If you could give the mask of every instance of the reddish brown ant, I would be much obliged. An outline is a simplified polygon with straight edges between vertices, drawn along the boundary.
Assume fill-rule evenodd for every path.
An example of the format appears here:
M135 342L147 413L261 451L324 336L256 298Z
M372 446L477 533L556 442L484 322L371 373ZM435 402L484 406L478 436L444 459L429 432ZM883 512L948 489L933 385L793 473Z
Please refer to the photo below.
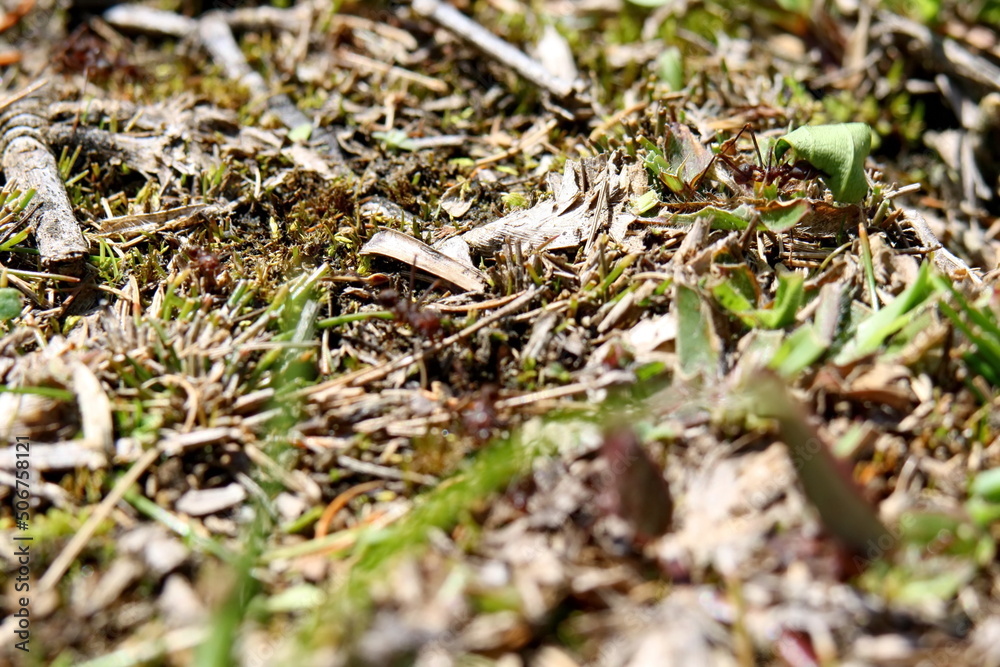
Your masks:
M129 79L138 79L143 75L138 67L130 63L122 48L113 46L108 40L87 23L82 23L65 39L54 55L54 64L60 72L82 72L87 79L104 81L116 75Z
M501 424L495 404L499 397L499 392L496 385L488 383L467 400L461 411L462 423L466 431L477 441L484 442L489 439L493 430Z
M392 313L397 322L405 322L414 330L431 339L438 337L442 327L442 314L433 308L422 307L421 303L423 298L417 302L402 298L396 289L384 289L379 292L377 299L380 304Z
M695 189L717 160L723 161L732 172L734 182L739 185L747 185L753 183L761 183L765 185L775 185L780 189L791 180L808 180L827 175L804 159L800 159L793 163L782 163L772 166L773 147L769 154L769 159L765 165L755 133L750 124L746 124L735 136L724 142L705 168L691 183ZM756 153L758 164L753 164L737 161L730 153L737 142L745 132L749 132Z
M208 292L214 292L218 287L222 259L219 255L204 248L191 245L186 245L181 248L187 260L187 265L200 281L203 291Z

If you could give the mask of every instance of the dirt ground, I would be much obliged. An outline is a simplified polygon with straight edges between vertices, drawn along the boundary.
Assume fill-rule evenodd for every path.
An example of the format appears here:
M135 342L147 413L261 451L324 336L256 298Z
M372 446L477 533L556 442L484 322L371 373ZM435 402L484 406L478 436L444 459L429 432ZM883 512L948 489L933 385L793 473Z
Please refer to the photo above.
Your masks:
M167 0L147 5L6 0L0 20L0 434L0 516L3 665L495 665L499 666L824 665L1000 666L1000 397L1000 4L993 2L498 0L362 2L315 0L269 6Z

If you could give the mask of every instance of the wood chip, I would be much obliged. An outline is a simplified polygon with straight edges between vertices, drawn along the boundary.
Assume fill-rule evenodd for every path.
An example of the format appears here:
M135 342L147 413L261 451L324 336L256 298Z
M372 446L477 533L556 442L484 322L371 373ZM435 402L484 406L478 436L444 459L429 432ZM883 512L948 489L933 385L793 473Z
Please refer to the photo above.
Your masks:
M194 517L199 517L217 513L243 502L247 496L247 491L239 484L233 483L224 487L209 489L189 491L179 498L175 505L176 511Z
M375 234L358 253L362 255L380 255L400 261L447 281L467 291L480 292L484 291L488 285L485 275L476 269L466 266L415 238L394 230L384 229Z
M35 207L30 218L43 266L68 265L79 265L89 252L89 245L84 238L77 221L55 158L43 139L40 129L49 124L42 114L42 102L35 97L30 97L0 106L4 110L0 120L0 149L4 174L7 180L15 182L22 191L36 190L32 202Z
M76 394L81 417L82 428L85 442L110 456L114 455L114 428L111 403L101 383L90 368L78 362L73 365L72 378L73 389Z

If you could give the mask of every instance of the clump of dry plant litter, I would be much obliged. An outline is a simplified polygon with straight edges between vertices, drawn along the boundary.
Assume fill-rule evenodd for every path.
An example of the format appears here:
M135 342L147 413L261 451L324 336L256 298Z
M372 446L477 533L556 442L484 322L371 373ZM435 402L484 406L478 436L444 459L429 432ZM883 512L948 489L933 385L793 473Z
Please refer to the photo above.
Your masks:
M7 541L4 636L17 630L18 591L30 596L30 651L50 664L238 663L626 665L697 664L996 664L1000 351L998 164L989 151L1000 128L996 7L941 4L935 16L905 15L903 7L718 2L630 3L328 3L170 11L126 4L86 18L46 0L26 0L0 20L0 59L11 64L0 103L0 433L0 523ZM14 539L31 536L30 589L20 590Z

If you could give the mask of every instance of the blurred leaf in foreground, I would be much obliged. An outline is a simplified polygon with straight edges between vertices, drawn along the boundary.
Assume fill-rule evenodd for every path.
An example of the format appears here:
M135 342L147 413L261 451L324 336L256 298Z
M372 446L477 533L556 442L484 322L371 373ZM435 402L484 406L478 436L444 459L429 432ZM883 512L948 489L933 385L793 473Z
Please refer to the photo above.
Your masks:
M608 509L622 518L635 530L635 539L640 545L664 534L669 530L672 518L673 503L669 488L659 465L652 460L642 446L632 428L623 427L607 432L600 451L608 463L610 478Z
M776 419L779 425L780 436L788 448L795 468L806 495L818 511L822 522L831 533L853 552L870 560L881 557L894 547L895 540L878 518L875 510L863 497L852 479L834 458L816 430L808 422L802 410L795 402L778 376L769 372L761 372L747 385L746 392L752 406L751 411L758 416Z
M10 320L20 315L23 307L23 300L19 290L12 288L0 288L0 320Z
M685 377L702 376L707 379L715 378L718 374L720 355L722 343L717 334L713 323L711 310L701 297L698 291L685 285L675 284L675 300L678 316L677 352L680 374Z

